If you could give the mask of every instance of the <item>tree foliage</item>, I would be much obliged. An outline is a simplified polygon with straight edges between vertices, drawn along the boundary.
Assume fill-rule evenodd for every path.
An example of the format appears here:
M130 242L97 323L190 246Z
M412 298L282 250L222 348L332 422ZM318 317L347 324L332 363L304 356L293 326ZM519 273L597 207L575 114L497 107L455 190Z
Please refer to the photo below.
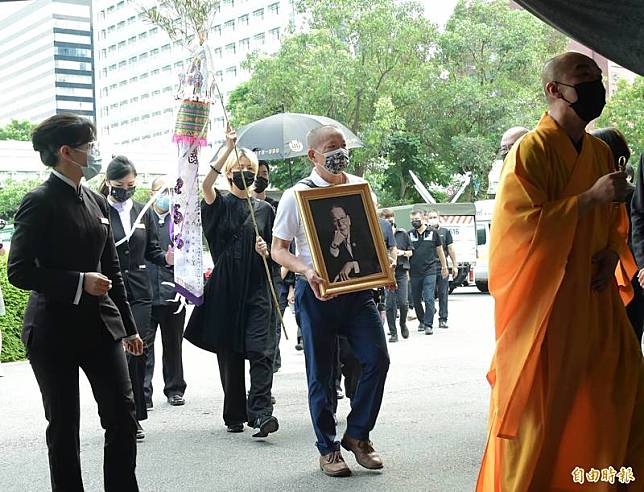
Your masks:
M22 323L27 302L29 296L29 292L18 289L9 283L7 277L7 255L0 256L0 286L6 309L6 314L0 317L0 330L2 334L2 350L0 354L0 361L5 362L20 360L24 359L26 355L25 347L21 341Z
M625 80L619 81L617 90L609 100L601 116L597 122L597 127L615 127L622 131L628 142L634 157L630 162L635 166L640 155L644 150L644 77L639 76L632 84Z
M27 141L31 140L31 133L35 125L28 121L20 121L15 119L4 127L0 127L0 140L10 140Z
M363 140L365 147L352 152L353 172L366 176L379 191L382 204L408 203L419 200L407 171L412 168L425 182L448 183L453 174L472 171L475 188L485 189L488 172L503 131L514 125L534 126L545 105L539 83L539 76L544 60L564 50L566 38L524 11L511 8L505 0L460 0L443 33L427 20L419 3L408 0L305 0L299 4L309 14L309 29L286 37L279 52L273 56L250 55L246 62L253 76L232 93L228 105L237 126L283 111L321 114L341 121ZM273 175L272 180L280 187L288 184Z

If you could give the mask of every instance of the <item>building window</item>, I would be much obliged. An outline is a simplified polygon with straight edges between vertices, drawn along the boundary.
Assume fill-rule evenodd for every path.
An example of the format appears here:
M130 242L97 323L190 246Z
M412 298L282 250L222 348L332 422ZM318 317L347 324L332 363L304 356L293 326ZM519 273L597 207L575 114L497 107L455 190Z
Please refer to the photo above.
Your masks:
M245 38L240 40L239 45L240 51L244 52L249 50L250 48L250 40L249 38Z
M57 46L54 48L55 55L68 56L74 57L89 58L91 57L91 49L79 48L73 48Z
M226 7L234 7L234 0L223 0L223 6Z
M147 32L144 32L140 34L139 33L138 38L140 40L142 40L147 38Z
M156 34L159 30L159 28L158 27L154 27L149 31L150 33L150 35L152 35Z
M105 19L105 11L104 9L100 11L100 19L103 20Z
M269 12L273 15L279 15L279 1L268 6L268 8Z
M160 50L157 48L154 49L150 51L150 56L155 56L159 54Z
M141 74L140 77L141 80L146 79L147 79L149 75L150 74L146 72L146 73Z
M108 33L113 33L115 31L116 27L117 26L112 25L108 27L107 32Z
M278 27L279 28L275 28L269 31L271 38L272 41L279 41L280 37L280 28Z
M120 61L118 67L119 65L119 69L122 69L126 67L127 63L126 61Z
M151 70L150 74L152 77L156 76L160 74L160 70L158 69L156 69L152 71Z
M126 41L122 41L118 43L118 49L120 50L124 48L125 48L126 44Z
M131 65L136 63L137 61L137 56L136 56L129 58L128 63L131 64Z
M214 51L214 58L219 59L223 58L222 57L222 48L216 48Z
M117 9L120 9L124 7L125 3L124 1L120 1L117 5Z
M225 50L226 48L226 54L228 55L232 55L236 54L236 47L235 43L231 43L227 45L226 44Z
M127 19L127 23L130 24L134 23L136 20L136 16L132 16Z
M161 51L164 52L170 50L171 46L170 44L166 44L161 47Z
M108 14L112 13L115 9L115 7L114 6L110 6L109 8L108 6L107 12Z
M218 35L216 36L221 36L221 25L215 25L212 30L213 34Z
M181 61L174 63L174 68L178 69L182 69L183 67L183 62Z
M221 71L217 71L215 74L215 78L220 81L223 81L223 72Z
M253 13L254 21L263 20L264 18L264 8L256 10Z
M152 92L152 97L155 97L161 94L161 91L160 90L156 90Z
M120 82L119 85L120 88L125 87L127 84L127 82L128 81L124 80Z
M162 70L165 72L168 71L170 71L172 67L170 66L172 65L167 65L165 66L164 66Z
M229 77L236 77L237 73L237 68L235 67L230 67L226 69L226 76Z
M235 20L230 20L224 23L224 30L227 31L234 31L235 29Z
M173 89L173 87L171 86L167 86L163 88L163 92L165 93L167 92L171 92Z
M124 21L122 21L117 24L117 30L121 30L124 29L126 22Z
M258 34L253 37L253 41L255 46L263 46L265 43L265 34L263 33L259 33L261 34Z
M148 53L146 52L139 55L139 61L142 61L148 58Z
M104 29L102 29L100 35L100 39L103 40L106 38L106 30Z
M130 77L129 82L131 84L136 83L138 81L138 77L136 76L131 78Z
M247 14L240 16L238 19L239 24L242 26L248 26L249 24L249 15Z

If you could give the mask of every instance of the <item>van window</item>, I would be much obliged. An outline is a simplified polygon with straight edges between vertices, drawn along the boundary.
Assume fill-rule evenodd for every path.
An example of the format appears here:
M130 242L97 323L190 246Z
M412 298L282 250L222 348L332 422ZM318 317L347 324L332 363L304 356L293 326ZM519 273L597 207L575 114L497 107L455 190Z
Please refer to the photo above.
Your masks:
M487 242L487 225L485 224L480 224L478 225L477 226L477 246L485 245Z

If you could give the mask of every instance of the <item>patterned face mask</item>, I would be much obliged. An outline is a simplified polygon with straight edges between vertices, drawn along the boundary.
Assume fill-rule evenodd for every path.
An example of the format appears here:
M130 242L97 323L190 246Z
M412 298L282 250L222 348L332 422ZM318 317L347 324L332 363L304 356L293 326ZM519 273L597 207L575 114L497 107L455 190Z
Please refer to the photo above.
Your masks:
M339 149L325 153L323 153L325 159L324 168L329 172L336 175L341 173L346 170L350 162L349 155L349 151L343 148L339 148Z

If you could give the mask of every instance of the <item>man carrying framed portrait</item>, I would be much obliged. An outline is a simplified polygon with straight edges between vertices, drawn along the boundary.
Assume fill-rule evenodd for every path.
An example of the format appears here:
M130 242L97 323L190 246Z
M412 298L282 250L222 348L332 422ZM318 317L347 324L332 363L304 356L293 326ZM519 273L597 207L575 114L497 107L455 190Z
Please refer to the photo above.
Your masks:
M310 411L320 457L320 469L329 476L340 477L351 475L351 471L341 455L340 446L353 452L359 464L368 469L381 469L384 463L370 442L370 433L374 428L382 400L389 361L387 346L381 322L369 288L393 280L368 185L360 178L344 172L350 162L344 134L334 126L323 126L310 132L308 139L308 156L313 165L311 176L283 193L274 227L271 253L274 260L296 274L295 301L298 309L305 352ZM345 335L363 369L347 420L347 428L341 441L336 439L335 398L335 376L337 335ZM295 238L297 255L289 253L289 245Z

